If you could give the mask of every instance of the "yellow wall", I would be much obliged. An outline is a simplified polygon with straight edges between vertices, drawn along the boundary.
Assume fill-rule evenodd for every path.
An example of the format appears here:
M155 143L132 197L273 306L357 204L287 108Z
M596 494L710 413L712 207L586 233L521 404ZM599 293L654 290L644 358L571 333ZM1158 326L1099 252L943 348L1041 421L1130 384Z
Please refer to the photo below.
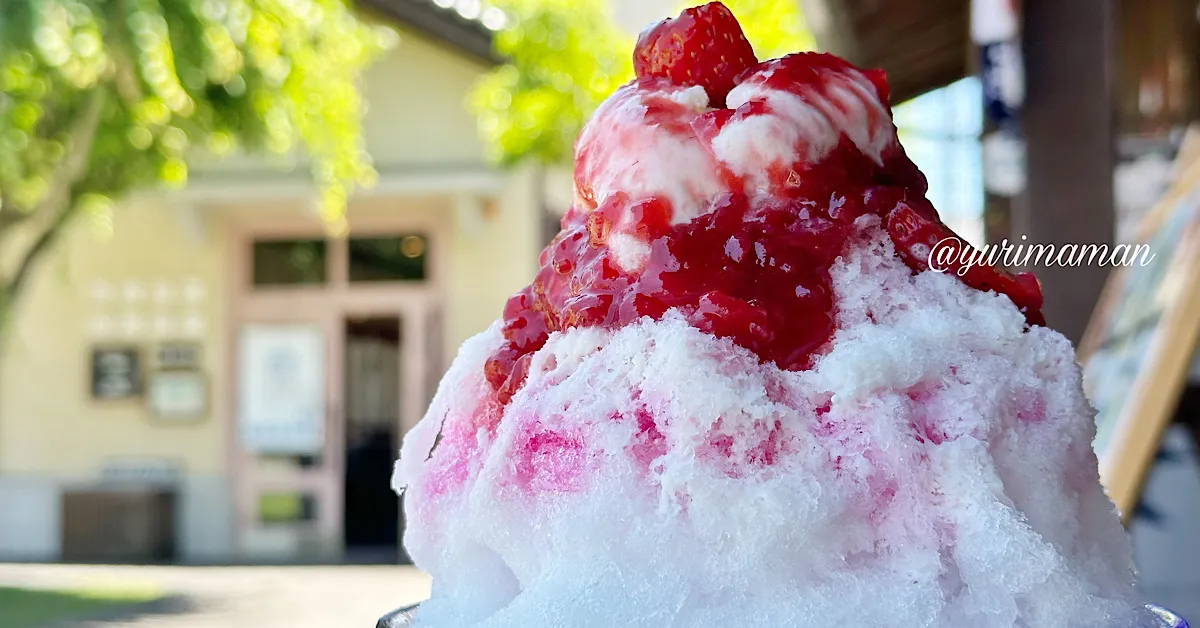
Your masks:
M19 305L0 365L0 473L51 474L62 477L94 477L110 457L173 458L190 474L224 474L230 380L226 350L229 339L226 284L229 249L222 223L231 211L253 211L254 202L197 203L170 196L147 196L123 202L114 212L111 238L99 237L86 221L75 225L41 261ZM88 327L99 313L90 289L100 280L119 289L130 280L152 290L155 282L179 283L194 276L206 289L202 367L211 377L210 416L194 424L170 424L152 419L143 400L101 402L90 399L90 349L95 342ZM421 213L445 226L444 341L447 361L464 339L480 331L500 315L505 300L533 277L541 233L533 176L528 170L506 174L477 230L467 228L454 208L456 189L427 193L420 199L365 197L351 203L362 215L409 211ZM403 34L400 46L370 71L365 89L371 106L366 122L368 142L378 169L478 171L486 169L472 116L463 108L463 98L483 68L413 34ZM264 171L263 162L239 157L209 171L208 184L238 169ZM146 351L142 358L143 374L150 366L157 340L144 336L134 341ZM305 202L281 198L280 203L302 212ZM139 306L142 315L155 309Z
M416 34L401 30L399 44L378 60L367 70L362 88L366 102L366 111L363 122L366 144L377 168L383 173L398 170L424 169L437 166L452 166L478 169L485 167L483 146L478 137L475 119L466 109L465 100L470 89L487 67ZM240 155L213 162L201 157L192 170L203 176L217 176L222 173L235 173L244 178L247 170L276 174L263 160L250 156Z
M177 288L190 277L203 286L207 297L201 310L206 327L201 359L206 371L212 373L224 360L221 276L222 243L217 239L191 240L178 213L150 201L125 204L114 212L111 238L104 238L86 221L79 221L43 260L22 297L0 365L0 472L48 472L90 475L97 473L108 456L166 457L181 462L186 473L216 473L223 467L223 425L214 417L192 424L169 424L152 421L142 401L96 401L90 398L90 348L98 342L89 326L102 314L119 316L132 309L149 324L156 311L171 313L179 308L180 294L171 306L157 307L149 293L139 305L124 306L119 295L125 282L134 281L151 292L157 282L166 282ZM99 281L111 284L118 291L110 305L103 305L90 292ZM144 337L131 340L145 350L141 363L145 373L155 344ZM215 409L224 401L224 382L213 377L211 394Z
M483 66L411 33L401 32L399 45L368 70L364 90L368 105L364 123L368 148L378 168L384 172L392 166L439 164L481 165L484 161L482 145L478 138L475 119L466 109L464 103L469 90L484 70Z
M448 274L448 301L446 307L447 334L445 355L447 360L453 357L462 341L486 328L502 314L503 305L509 297L531 281L537 269L537 255L544 244L541 240L540 210L536 205L535 177L530 170L522 170L511 174L507 179L494 212L489 214L477 236L458 228L453 239Z

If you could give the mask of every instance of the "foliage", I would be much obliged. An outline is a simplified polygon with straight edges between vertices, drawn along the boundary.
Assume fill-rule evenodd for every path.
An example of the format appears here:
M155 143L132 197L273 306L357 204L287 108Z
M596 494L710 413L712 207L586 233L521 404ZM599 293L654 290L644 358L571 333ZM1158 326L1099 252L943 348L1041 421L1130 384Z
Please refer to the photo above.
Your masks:
M782 2L778 0L723 0L739 20L759 59L775 58L798 51L806 51L815 49L815 40L808 29L801 13L798 1Z
M571 158L574 139L593 110L615 89L632 78L631 60L634 36L620 31L606 12L604 0L504 0L496 4L506 12L509 26L496 37L495 51L507 61L486 75L477 85L469 99L470 108L476 113L482 138L496 162L509 166L528 158L544 163L566 163ZM740 21L760 60L814 47L814 40L805 27L797 3L772 0L724 0Z
M592 110L610 93L632 77L631 50L633 39L618 30L605 10L604 0L506 0L496 5L506 12L510 26L497 35L495 45L497 53L508 61L482 78L470 97L470 105L478 116L480 131L494 159L509 166L527 156L546 162L562 162L570 159L574 138Z
M22 285L33 262L70 218L81 211L105 212L115 197L137 188L186 184L189 158L264 150L284 156L306 152L319 194L319 209L326 219L337 222L353 186L370 183L373 175L360 135L361 104L356 82L361 72L395 37L388 30L361 23L341 0L5 0L0 19L0 315Z

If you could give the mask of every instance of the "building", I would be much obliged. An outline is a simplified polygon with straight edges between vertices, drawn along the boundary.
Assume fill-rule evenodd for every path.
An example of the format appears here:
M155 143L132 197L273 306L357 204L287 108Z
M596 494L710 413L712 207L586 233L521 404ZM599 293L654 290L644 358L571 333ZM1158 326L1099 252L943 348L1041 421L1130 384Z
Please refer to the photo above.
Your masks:
M365 135L379 174L378 185L349 202L349 238L329 240L309 209L310 189L301 175L282 174L255 160L239 159L194 172L186 192L131 197L116 210L108 236L78 223L43 260L22 298L0 368L0 560L108 560L212 562L396 560L397 503L386 483L399 436L419 419L445 364L465 338L484 329L534 272L545 234L541 176L531 169L502 172L487 166L464 98L472 83L492 65L488 14L461 13L426 0L373 0L360 5L397 26L402 42L367 73Z

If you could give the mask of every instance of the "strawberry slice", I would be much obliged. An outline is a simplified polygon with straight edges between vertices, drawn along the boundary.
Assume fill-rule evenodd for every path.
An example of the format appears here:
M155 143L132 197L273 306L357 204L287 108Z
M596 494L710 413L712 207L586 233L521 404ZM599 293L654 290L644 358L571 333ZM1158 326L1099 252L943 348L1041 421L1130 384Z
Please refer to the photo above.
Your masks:
M665 78L678 85L687 86L699 85L705 89L712 107L724 106L726 94L735 86L735 78L746 69L756 64L757 59L738 22L730 10L718 1L686 9L676 18L668 18L641 32L634 50L633 65L637 78L657 77Z
M900 256L910 268L919 271L930 269L930 259L936 257L936 271L954 274L969 287L983 291L994 291L1007 296L1024 314L1029 325L1046 325L1041 310L1043 300L1040 285L1033 273L1013 273L985 264L980 254L943 224L920 213L906 203L900 203L886 215L886 228Z

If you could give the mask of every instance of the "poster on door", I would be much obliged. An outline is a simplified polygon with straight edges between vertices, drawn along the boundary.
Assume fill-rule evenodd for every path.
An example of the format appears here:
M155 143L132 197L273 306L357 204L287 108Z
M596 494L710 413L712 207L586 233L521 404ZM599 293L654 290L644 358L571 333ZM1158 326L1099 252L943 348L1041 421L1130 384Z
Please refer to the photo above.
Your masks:
M305 325L250 325L242 328L239 339L239 423L241 440L246 450L254 453L284 455L312 455L321 452L324 437L325 379L325 341L320 327Z

